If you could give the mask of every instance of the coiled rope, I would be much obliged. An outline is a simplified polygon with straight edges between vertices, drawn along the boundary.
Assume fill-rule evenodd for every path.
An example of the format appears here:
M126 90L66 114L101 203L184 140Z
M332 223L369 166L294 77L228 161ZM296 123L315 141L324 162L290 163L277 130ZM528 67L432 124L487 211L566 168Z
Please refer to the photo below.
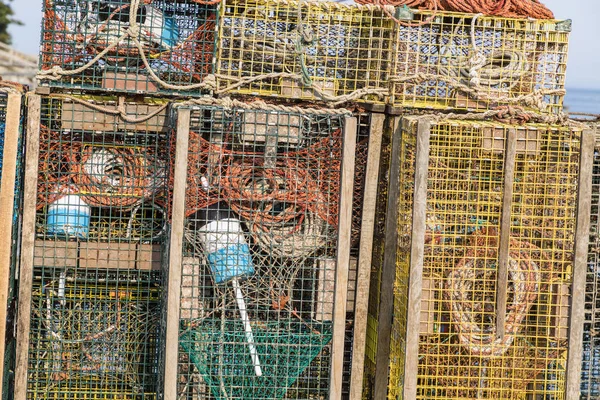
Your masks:
M112 147L100 148L89 145L83 145L81 161L72 165L72 176L73 182L82 198L88 205L100 207L128 207L133 206L152 196L164 187L165 173L165 166L145 148L129 147Z
M475 287L489 281L495 284L497 267L490 265L491 259L495 265L498 259L497 248L496 231L492 229L482 229L470 238L465 255L454 267L445 281L446 289L443 293L445 307L451 312L453 325L456 330L461 344L471 354L480 356L495 357L503 355L513 343L515 336L523 327L523 322L538 296L542 280L540 268L531 258L529 253L533 246L511 238L508 266L509 276L509 294L512 299L507 308L505 327L506 331L503 337L497 337L494 318L492 318L494 293L487 290L480 290ZM490 295L492 299L485 299L485 295Z
M538 0L355 0L360 4L375 4L397 6L404 6L426 10L435 10L489 15L502 17L515 18L553 19L554 15L549 9Z

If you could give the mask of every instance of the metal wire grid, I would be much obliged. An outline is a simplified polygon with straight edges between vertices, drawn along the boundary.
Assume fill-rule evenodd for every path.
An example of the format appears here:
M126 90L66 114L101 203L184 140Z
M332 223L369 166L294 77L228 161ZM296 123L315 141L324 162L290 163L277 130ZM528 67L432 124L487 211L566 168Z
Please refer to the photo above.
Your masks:
M421 310L417 399L486 398L511 399L547 398L563 399L567 348L570 290L579 150L579 132L560 127L537 125L517 127L485 122L450 121L432 125L429 161L423 290ZM417 118L406 117L403 122L400 165L399 232L388 398L402 397L404 375L415 372L404 370L406 320L414 175ZM511 210L511 226L506 333L502 341L495 337L497 280L495 270L498 257L499 229L504 181L504 149L509 129L517 129L517 150Z
M415 11L412 25L398 25L395 38L393 59L395 76L391 77L391 103L397 106L440 109L486 110L492 107L506 105L524 106L550 113L560 113L563 103L570 21L531 20L491 17L457 13Z
M343 117L241 109L229 110L218 107L192 108L188 158L185 237L183 259L180 322L179 397L193 399L307 399L326 398L329 392L330 358L336 261L337 219L341 157Z
M590 246L588 257L588 270L585 291L586 295L585 318L583 342L583 352L581 386L581 399L589 400L600 398L600 343L598 339L598 329L600 329L599 269L600 261L598 245L598 225L600 213L600 155L597 148L594 153L594 162L592 180L592 198L591 219Z
M157 390L162 273L161 268L167 216L165 212L169 137L164 124L165 115L134 125L108 119L107 115L68 99L48 97L42 99L38 191L28 375L28 398L77 399L81 398L126 399L156 398ZM127 110L149 110L146 104L128 103ZM109 107L111 102L96 100L97 105Z
M220 13L216 70L218 90L297 99L330 99L356 95L364 101L384 103L385 98L360 92L366 89L387 89L391 58L393 23L380 8L370 6L346 5L333 2L299 2L287 0L222 1Z
M65 72L57 75L45 73L40 80L42 85L71 89L78 89L170 95L200 96L203 92L197 88L187 90L185 86L199 84L212 71L215 43L216 6L205 5L195 0L155 0L142 2L137 12L138 37L148 63L143 62L139 49L130 37L123 38L130 28L131 0L44 0L40 62L42 72L60 68ZM159 82L153 75L165 83Z

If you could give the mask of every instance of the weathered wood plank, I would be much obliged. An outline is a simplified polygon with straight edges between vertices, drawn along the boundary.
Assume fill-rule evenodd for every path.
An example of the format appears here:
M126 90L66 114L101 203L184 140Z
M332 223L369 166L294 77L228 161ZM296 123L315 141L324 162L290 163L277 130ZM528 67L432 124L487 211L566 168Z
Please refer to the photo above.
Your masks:
M377 190L382 141L385 118L384 114L372 114L370 128L367 161L365 176L365 185L363 198L361 230L354 310L354 334L353 338L350 395L350 399L358 399L362 398L363 385L365 352L367 328L369 292L370 288L372 252L377 198Z
M25 173L24 184L23 213L19 283L17 335L14 400L27 400L29 342L31 311L35 231L35 224L38 176L39 148L40 118L41 100L39 95L29 94L28 99L28 113L26 147Z
M177 391L178 384L177 380L179 347L179 330L181 295L183 244L185 213L185 195L187 176L188 152L190 121L190 109L178 109L176 150L174 176L172 219L169 253L168 289L165 355L164 396L166 400L178 400Z
M348 288L348 273L350 260L353 192L354 182L355 156L357 133L357 119L353 117L346 117L344 125L344 134L339 207L338 237L337 246L337 263L335 285L335 299L333 323L332 353L329 400L341 400L342 392L346 315L346 308Z

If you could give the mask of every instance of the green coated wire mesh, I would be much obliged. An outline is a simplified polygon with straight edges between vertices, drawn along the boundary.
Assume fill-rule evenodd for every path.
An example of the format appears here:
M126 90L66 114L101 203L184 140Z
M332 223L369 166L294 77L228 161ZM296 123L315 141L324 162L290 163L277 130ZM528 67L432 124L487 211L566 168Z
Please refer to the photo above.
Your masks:
M322 115L237 108L233 110L210 106L192 108L187 172L185 242L183 252L180 321L180 347L178 373L178 396L187 399L294 399L325 398L329 394L331 366L330 345L334 304L336 233L341 159L343 116Z
M167 235L166 192L168 174L169 134L165 125L166 111L163 105L145 102L124 102L129 117L139 120L132 123L110 113L116 106L115 100L108 98L84 98L58 95L42 98L35 241L27 392L29 399L155 399L159 391L158 378L163 281L162 260Z
M43 5L42 41L40 57L41 73L41 85L70 89L80 89L170 95L198 96L209 89L200 85L206 76L211 73L214 54L216 7L197 0L154 0L141 2L137 0L44 0Z

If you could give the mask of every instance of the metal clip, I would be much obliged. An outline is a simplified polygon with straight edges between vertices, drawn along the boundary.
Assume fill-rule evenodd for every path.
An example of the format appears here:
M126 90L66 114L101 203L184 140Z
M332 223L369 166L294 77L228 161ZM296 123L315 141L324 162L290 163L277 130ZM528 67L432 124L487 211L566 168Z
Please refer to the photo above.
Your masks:
M413 20L414 18L414 13L410 8L405 5L401 7L397 7L395 11L395 18L399 20Z

